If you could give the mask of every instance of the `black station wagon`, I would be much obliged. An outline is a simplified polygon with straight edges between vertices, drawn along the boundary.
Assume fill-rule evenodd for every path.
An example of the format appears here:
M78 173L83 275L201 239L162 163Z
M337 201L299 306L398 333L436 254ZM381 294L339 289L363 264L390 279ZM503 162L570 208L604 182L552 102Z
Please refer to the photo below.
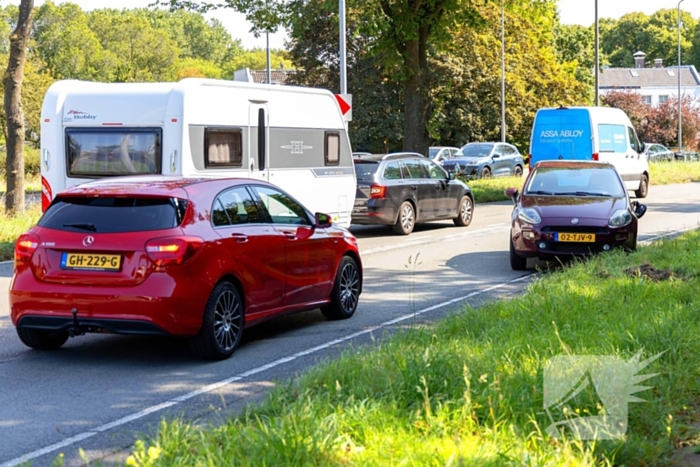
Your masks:
M352 214L352 223L370 225L391 225L397 234L407 235L412 232L416 223L449 219L453 219L456 226L468 226L472 220L474 205L472 192L466 184L458 180L433 161L417 153L396 153L392 154L369 155L355 158L355 168L357 179L356 199Z

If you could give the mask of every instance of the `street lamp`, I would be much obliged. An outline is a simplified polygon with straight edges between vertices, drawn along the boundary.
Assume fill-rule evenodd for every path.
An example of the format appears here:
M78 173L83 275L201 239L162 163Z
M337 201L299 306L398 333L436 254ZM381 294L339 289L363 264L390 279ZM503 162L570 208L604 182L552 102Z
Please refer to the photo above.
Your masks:
M685 0L680 0L678 3L678 68L677 72L678 92L678 152L680 153L682 149L682 122L681 99L681 20L680 5Z
M347 75L346 52L346 23L345 0L339 0L339 45L340 67L340 94L347 94Z
M595 74L595 106L599 106L599 31L598 8L598 0L595 0L595 68L594 66Z
M505 143L506 141L506 118L505 113L506 109L505 96L505 32L504 25L505 21L504 16L504 4L505 0L502 0L501 19L501 40L502 44L501 53L501 141Z

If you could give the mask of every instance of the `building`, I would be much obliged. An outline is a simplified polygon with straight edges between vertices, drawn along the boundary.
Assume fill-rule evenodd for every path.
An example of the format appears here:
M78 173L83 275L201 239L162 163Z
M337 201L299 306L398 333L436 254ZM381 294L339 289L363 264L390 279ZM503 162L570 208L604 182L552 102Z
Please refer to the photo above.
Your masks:
M678 77L679 67L663 67L662 59L656 59L652 68L645 68L645 53L640 51L634 54L635 68L606 68L600 71L599 84L600 96L612 91L635 91L643 96L648 105L657 105L664 102L670 98L676 98L678 94ZM694 65L680 66L681 80L681 95L700 96L700 77Z
M234 72L233 80L236 81L260 83L267 83L267 70L252 70L245 68ZM284 85L288 77L295 74L297 70L286 70L283 65L278 69L271 69L271 78L272 84Z

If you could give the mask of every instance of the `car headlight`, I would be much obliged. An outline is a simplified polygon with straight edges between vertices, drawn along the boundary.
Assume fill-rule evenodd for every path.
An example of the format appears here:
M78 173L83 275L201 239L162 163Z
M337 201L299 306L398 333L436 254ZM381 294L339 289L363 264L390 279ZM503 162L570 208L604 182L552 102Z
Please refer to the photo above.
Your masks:
M523 208L519 210L518 217L521 221L532 224L539 224L542 220L539 214L535 209L531 208Z
M609 227L623 227L629 224L632 220L632 216L628 209L620 209L615 212L612 216L609 221Z
M466 165L477 165L480 163L477 161L467 161Z

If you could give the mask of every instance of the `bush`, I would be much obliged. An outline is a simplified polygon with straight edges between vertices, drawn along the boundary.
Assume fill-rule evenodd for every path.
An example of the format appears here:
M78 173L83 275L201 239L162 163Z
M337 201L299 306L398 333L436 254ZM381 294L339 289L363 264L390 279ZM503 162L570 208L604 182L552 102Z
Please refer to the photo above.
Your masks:
M24 155L25 171L25 177L35 177L40 175L41 166L40 165L40 149L35 148L25 145ZM4 145L0 151L0 178L6 178L6 164L7 154Z

